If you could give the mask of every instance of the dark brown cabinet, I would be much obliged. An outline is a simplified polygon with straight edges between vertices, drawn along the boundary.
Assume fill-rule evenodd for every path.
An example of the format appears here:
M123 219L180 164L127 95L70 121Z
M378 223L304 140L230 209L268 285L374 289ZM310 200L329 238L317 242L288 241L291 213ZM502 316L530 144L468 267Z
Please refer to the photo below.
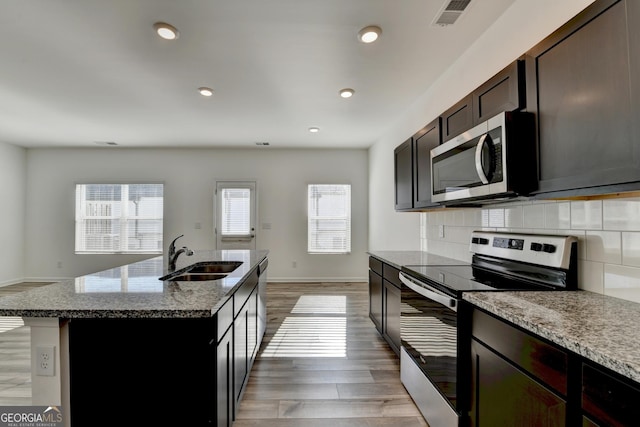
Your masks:
M526 105L525 72L525 64L523 59L518 59L493 76L470 94L442 113L442 141L445 142L498 114L505 111L522 110Z
M471 312L471 375L469 416L472 426L503 425L532 426L575 426L580 425L584 427L605 426L627 427L637 425L640 418L640 384L606 368L521 329L505 321L474 308Z
M383 310L383 290L382 267L382 262L374 257L369 257L369 316L378 331L382 334Z
M640 390L638 386L612 372L608 372L605 368L595 366L589 363L582 363L582 390L581 403L584 419L588 421L585 425L602 426L628 426L637 425L640 418Z
M383 264L383 330L382 334L385 339L393 351L399 356L401 343L400 330L401 292L401 283L399 279L399 270L387 264Z
M640 178L640 24L640 5L637 1L613 0L598 0L526 54L527 110L536 113L539 155L539 193L558 193L553 196L564 196L596 194L637 189Z
M413 206L413 162L412 139L410 138L394 149L394 170L395 192L395 209L400 210L411 209Z
M441 122L439 117L418 131L412 138L414 166L413 173L413 202L412 207L418 209L436 207L440 205L431 201L432 192L431 177L431 160L430 153L432 149L440 145L441 139Z
M471 367L471 409L469 414L472 426L542 426L559 426L572 425L568 420L567 394L568 390L568 353L529 334L519 330L479 310L474 310L472 316Z
M472 96L469 95L442 113L442 141L445 142L455 137L473 127L473 107Z
M217 427L232 427L234 416L234 397L233 382L234 378L233 365L233 332L230 328L217 344L216 353L216 384L217 390L215 403L217 410L216 409Z
M472 97L473 125L481 123L502 112L518 110L523 109L526 103L525 77L524 79L525 64L524 60L516 60L491 78L472 93Z
M408 210L416 210L440 206L431 201L431 166L430 151L439 145L441 140L441 120L437 118L400 145L394 150L395 186L395 209L399 211Z
M398 355L401 346L400 327L401 283L399 279L399 270L396 268L370 255L369 260L369 300L370 304L369 311L369 315L375 326L378 331L389 345L392 350Z
M266 298L259 299L258 272L256 267L238 288L211 317L199 318L75 318L68 321L69 346L70 416L72 426L114 426L113 417L95 416L104 410L104 402L112 401L117 395L119 410L127 414L126 425L174 425L231 427L244 388L264 332L258 329L258 312L265 312ZM172 282L173 293L188 292L177 282ZM259 278L266 284L266 262ZM141 402L141 395L153 404L147 405ZM157 402L168 402L158 411Z

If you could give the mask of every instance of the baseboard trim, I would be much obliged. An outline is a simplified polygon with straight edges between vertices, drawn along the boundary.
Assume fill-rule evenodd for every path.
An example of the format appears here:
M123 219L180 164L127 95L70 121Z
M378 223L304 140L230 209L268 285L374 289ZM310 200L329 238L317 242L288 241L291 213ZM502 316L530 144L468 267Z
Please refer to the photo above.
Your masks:
M74 278L70 277L51 277L47 278L39 277L26 277L20 282L44 282L53 283L71 280Z
M355 282L367 282L369 278L361 277L350 277L344 278L328 277L330 278L324 277L273 277L267 276L267 282L278 283L338 283L342 282L346 283Z

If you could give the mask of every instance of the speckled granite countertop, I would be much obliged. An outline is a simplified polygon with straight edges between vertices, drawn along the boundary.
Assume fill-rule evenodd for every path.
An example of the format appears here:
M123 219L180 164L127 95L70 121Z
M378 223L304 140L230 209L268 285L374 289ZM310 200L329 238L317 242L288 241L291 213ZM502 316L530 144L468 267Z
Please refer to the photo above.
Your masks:
M640 318L640 304L587 291L546 292L471 292L463 294L463 299L510 322L549 340L590 360L606 367L635 381L640 382L640 328L637 323Z
M468 264L467 262L437 255L421 251L369 251L368 254L400 270L402 266L419 265L464 265Z
M186 270L194 264L216 261L242 261L242 265L222 279L209 281L161 281L158 279L167 273L165 258L161 256L116 268L37 288L6 297L0 298L0 316L77 318L192 318L212 316L260 262L266 258L268 251L228 250L224 251L195 251L194 255L189 257L182 255L178 260L176 273Z

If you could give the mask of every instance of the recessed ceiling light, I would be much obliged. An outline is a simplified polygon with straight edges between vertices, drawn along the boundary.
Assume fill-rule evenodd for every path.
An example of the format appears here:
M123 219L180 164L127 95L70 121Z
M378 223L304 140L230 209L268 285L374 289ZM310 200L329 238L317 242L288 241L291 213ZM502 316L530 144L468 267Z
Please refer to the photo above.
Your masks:
M321 130L317 127L309 127L308 131L311 133L317 133Z
M197 89L202 96L209 97L213 95L213 89L206 87L201 87Z
M361 42L366 43L371 43L377 40L382 33L381 27L375 26L368 26L358 31L358 38Z
M158 22L153 25L158 35L163 38L169 40L174 40L178 38L179 34L178 30L173 26L169 24L162 22Z
M349 88L341 89L339 93L342 98L349 98L353 96L355 92L353 89Z

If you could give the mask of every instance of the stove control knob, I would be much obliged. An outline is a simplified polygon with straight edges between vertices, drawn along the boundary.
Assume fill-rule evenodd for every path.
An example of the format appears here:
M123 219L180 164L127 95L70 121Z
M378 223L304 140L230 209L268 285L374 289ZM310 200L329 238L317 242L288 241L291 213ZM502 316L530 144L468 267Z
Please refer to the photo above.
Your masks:
M532 242L530 248L532 251L536 251L537 252L542 251L543 245L539 243Z
M554 253L556 250L556 246L554 245L547 244L543 244L542 250L547 253Z

